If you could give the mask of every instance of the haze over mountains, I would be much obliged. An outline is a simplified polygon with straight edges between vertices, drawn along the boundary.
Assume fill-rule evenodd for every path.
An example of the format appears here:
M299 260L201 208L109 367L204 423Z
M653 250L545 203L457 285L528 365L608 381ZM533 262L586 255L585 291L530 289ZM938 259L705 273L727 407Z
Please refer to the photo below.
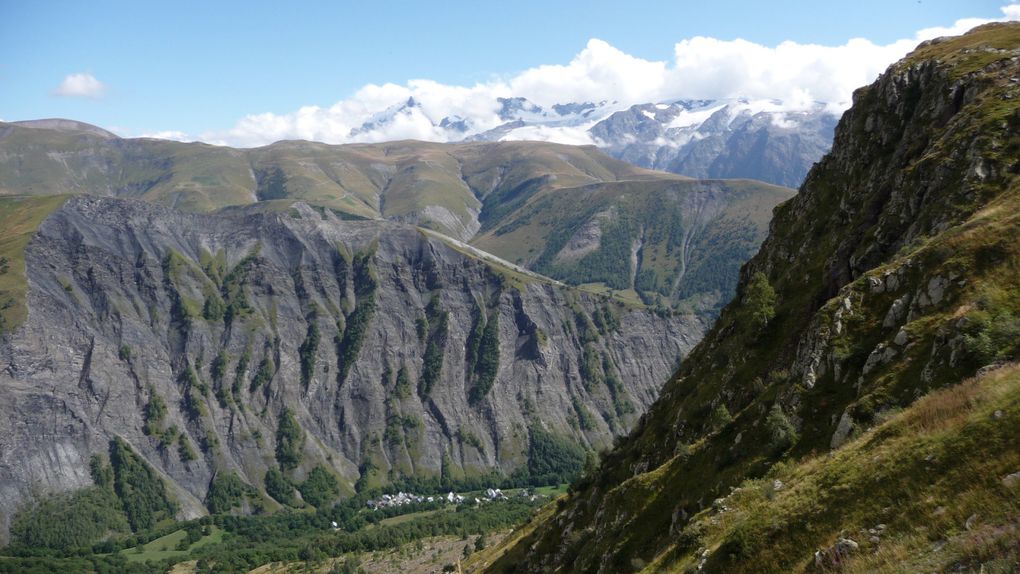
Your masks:
M376 112L360 125L351 129L344 142L365 143L388 141L390 133L414 133L416 138L434 142L479 142L540 141L576 145L595 145L611 156L635 165L697 178L748 178L787 187L798 187L810 166L828 150L839 111L825 103L791 107L778 100L683 100L627 106L614 102L574 102L542 107L522 97L496 98L492 117L463 117L455 115L436 117L412 97L406 101ZM24 126L58 127L61 120L12 122ZM92 133L106 132L97 127ZM413 131L400 126L415 126Z

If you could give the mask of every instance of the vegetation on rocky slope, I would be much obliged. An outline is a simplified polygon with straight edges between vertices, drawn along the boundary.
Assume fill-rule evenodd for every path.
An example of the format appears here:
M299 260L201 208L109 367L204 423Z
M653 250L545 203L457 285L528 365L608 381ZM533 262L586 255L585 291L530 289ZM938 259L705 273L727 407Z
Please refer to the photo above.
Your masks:
M1020 302L1020 148L1017 76L1020 24L985 25L960 39L927 44L855 95L854 107L840 121L833 150L811 173L798 195L777 210L770 236L743 271L738 294L633 432L547 521L528 527L514 545L475 559L493 571L687 571L795 571L838 566L848 571L894 570L893 561L903 558L921 569L981 565L1008 570L1016 567L1016 491L1009 477L1020 470L1017 458L1017 372L1013 366L962 384L981 369L1019 359L1015 336ZM776 295L773 317L764 322L754 293L763 291L761 276ZM952 549L932 558L929 545Z
M773 207L792 196L788 189L747 181L689 181L664 182L617 182L538 192L532 200L491 228L484 228L473 244L546 275L571 283L607 288L610 293L630 293L646 304L698 310L713 310L730 301L740 266L756 251L766 231Z
M277 567L329 572L330 558L372 551L415 548L435 536L480 537L522 523L553 495L562 492L557 488L507 491L508 498L480 503L449 504L444 498L373 510L366 507L366 501L383 493L377 490L367 491L336 504L323 505L318 508L247 516L235 516L224 513L246 496L245 486L232 475L224 477L208 502L223 513L178 523L166 521L135 533L130 532L118 500L111 487L99 485L37 506L18 523L16 542L0 551L0 572L127 573L159 573L173 571L221 573L241 573L272 563ZM329 479L313 472L303 489L311 500L316 492L329 489ZM485 548L476 538L473 548ZM446 484L451 490L466 485ZM467 494L483 497L482 491Z
M880 422L834 453L777 464L762 478L746 480L696 516L676 536L684 542L649 566L652 571L682 571L700 566L704 572L793 572L840 567L840 571L856 573L877 572L980 570L1005 573L1013 571L1020 560L1020 405L1020 366L1011 364L959 384L930 393L901 412L886 414ZM854 541L841 557L834 547L839 539Z

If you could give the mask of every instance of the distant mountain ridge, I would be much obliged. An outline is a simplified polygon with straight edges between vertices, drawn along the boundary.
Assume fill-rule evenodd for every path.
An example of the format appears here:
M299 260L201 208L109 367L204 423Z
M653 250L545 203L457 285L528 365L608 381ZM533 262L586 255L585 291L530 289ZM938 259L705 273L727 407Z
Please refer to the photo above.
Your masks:
M725 101L678 101L671 104L643 104L613 114L589 130L600 147L612 156L640 166L701 178L749 178L792 187L798 186L812 165L829 150L837 117L820 104L802 111L784 111L779 102Z
M546 108L520 97L498 98L497 116L503 123L497 126L481 126L460 116L433 117L413 98L377 113L349 134L353 139L372 140L373 134L398 121L430 124L446 142L537 140L582 142L596 145L608 154L636 165L701 178L750 178L790 187L798 187L813 163L828 151L838 115L822 102L806 106L788 106L779 100L721 99L689 99L627 106L608 101L559 103Z
M427 126L428 135L417 136L436 143L538 141L596 146L609 155L640 167L665 171L691 177L720 179L747 178L792 188L799 186L810 167L829 150L839 112L825 102L793 106L778 100L737 98L725 99L689 99L628 105L613 101L564 102L544 107L522 97L497 98L493 103L494 115L487 122L461 114L437 115L413 97L374 113L347 134L343 141L371 143L393 140L391 127L404 125ZM13 123L20 126L88 132L108 138L117 137L103 129L76 121L50 119Z
M70 132L84 132L110 139L117 138L117 135L105 129L80 121L58 118L51 118L47 119L30 120L10 122L14 125L26 128L52 130Z

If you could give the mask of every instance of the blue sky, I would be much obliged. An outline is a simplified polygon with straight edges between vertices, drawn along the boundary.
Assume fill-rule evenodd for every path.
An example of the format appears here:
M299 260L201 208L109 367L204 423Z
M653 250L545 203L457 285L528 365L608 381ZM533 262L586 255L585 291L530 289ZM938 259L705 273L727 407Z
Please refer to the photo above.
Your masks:
M639 2L318 2L61 2L0 0L0 115L5 121L46 117L68 117L108 127L126 135L172 131L190 135L225 133L247 115L272 113L274 118L296 114L304 106L328 107L353 98L365 85L405 85L411 79L428 79L451 87L508 81L540 65L566 65L582 56L593 37L636 61L675 63L677 42L699 35L729 41L739 38L769 48L785 41L839 47L852 38L864 38L879 46L914 37L919 29L950 25L962 18L998 18L1008 0L897 0L848 2ZM58 87L70 74L87 74L99 81L90 97L59 96ZM89 93L73 84L65 93Z

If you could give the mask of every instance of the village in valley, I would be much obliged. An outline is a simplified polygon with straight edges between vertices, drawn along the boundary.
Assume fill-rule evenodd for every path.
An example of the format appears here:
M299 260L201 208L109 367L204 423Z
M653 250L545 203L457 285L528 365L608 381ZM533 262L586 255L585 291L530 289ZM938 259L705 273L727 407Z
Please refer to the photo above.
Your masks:
M432 495L426 496L407 493L401 491L396 494L384 494L377 499L368 500L365 505L372 510L404 506L411 504L421 504L440 503L444 502L457 505L467 503L481 504L487 502L502 500L506 500L510 497L498 488L488 488L479 496L465 496L451 491L445 495ZM517 496L535 501L537 496L532 489L521 489Z

